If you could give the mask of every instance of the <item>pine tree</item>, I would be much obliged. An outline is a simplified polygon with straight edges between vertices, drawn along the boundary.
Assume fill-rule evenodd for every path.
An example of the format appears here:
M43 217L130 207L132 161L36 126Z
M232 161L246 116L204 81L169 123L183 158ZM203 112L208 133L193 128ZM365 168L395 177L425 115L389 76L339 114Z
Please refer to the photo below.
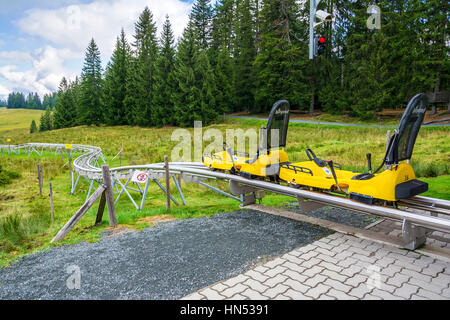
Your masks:
M243 0L237 3L236 14L235 39L234 48L235 72L234 86L235 106L234 110L253 110L254 104L254 87L255 77L253 65L256 56L255 41L255 34L254 34L252 10L250 0Z
M190 22L187 28L186 28L178 45L178 50L176 60L175 78L177 82L177 89L173 94L175 114L176 124L180 126L193 126L193 120L201 120L201 111L198 104L199 100L199 91L196 86L196 82L194 70L196 61L199 51L196 41L196 34L194 28Z
M124 101L126 96L126 82L128 77L128 73L130 61L131 50L126 40L124 30L122 29L121 33L116 42L116 46L110 62L107 67L105 75L104 105L105 115L105 122L110 125L121 125L126 124L127 120L126 117L127 113L125 107Z
M152 126L152 108L155 91L154 85L156 64L158 53L158 49L156 37L156 26L151 11L146 7L135 26L135 42L133 45L135 49L134 57L131 60L131 64L129 76L127 80L126 95L124 102L128 112L128 122L133 125L148 126Z
M211 26L213 13L212 10L210 0L197 0L194 4L190 15L190 19L193 25L194 30L197 35L197 44L200 48L204 50L208 50L210 46L211 38Z
M53 125L54 129L59 129L63 128L72 127L76 124L76 112L73 92L71 86L66 82L68 81L64 78L60 82L58 94L59 98L54 109L53 120ZM49 106L46 107L49 108Z
M78 115L80 123L88 125L98 125L102 124L104 120L103 113L103 86L102 71L100 53L94 39L92 39L86 51L86 55L81 76L81 93L79 110Z
M216 107L219 114L221 114L225 112L229 112L233 110L233 102L234 98L233 93L233 83L234 75L233 62L229 52L225 45L224 45L218 54L217 63L215 68L216 90L215 98L216 96Z
M199 98L201 118L204 125L207 125L217 120L218 114L220 110L216 104L216 100L214 95L217 91L216 86L216 82L207 54L205 50L201 50L199 54L196 58L196 62L194 70L195 76L197 80L197 86L199 90L200 94Z
M174 120L173 99L172 95L176 89L176 81L174 77L175 57L174 37L170 21L168 16L166 16L166 20L163 26L161 37L160 51L157 63L155 77L155 92L158 93L154 95L154 106L152 114L153 125L160 126L171 124L175 124Z
M299 62L302 59L301 50L294 40L295 30L295 24L298 19L299 9L295 0L289 0L273 1L267 0L262 2L263 8L260 15L262 35L259 46L260 52L256 58L254 66L257 72L257 78L255 94L255 106L253 110L257 112L265 111L269 111L274 101L281 99L287 99L291 103L291 107L297 108L305 103L300 92L307 89L302 80L301 66Z
M236 0L218 0L214 8L211 31L212 45L213 50L219 52L224 45L229 52L232 52L233 38L234 22L235 4Z
M203 121L204 125L210 123L216 119L218 114L216 108L214 94L216 90L214 76L205 50L200 50L196 41L196 32L191 21L184 32L178 47L177 60L175 74L175 78L177 81L178 87L174 94L175 116L177 124L184 127L189 126L193 126L194 121Z
M35 120L32 120L30 128L30 134L32 134L36 132L37 132L38 128L37 130L37 126Z
M49 107L48 106L44 114L41 115L40 122L39 131L41 132L48 131L52 130L52 117L51 112Z

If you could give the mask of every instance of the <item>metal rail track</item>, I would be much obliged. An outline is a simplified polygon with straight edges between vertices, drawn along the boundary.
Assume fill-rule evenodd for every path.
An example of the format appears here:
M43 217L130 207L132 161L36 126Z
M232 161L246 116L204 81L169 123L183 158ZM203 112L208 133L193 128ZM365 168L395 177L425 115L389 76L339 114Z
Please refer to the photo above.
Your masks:
M179 185L173 175L181 175L186 183L198 183L224 195L246 203L246 194L251 194L259 190L267 191L296 198L301 203L328 205L360 212L403 222L403 235L406 248L414 249L424 243L427 235L433 230L450 233L450 201L425 197L417 197L399 202L399 208L394 208L369 205L351 200L346 198L298 189L290 186L263 181L249 179L239 176L211 170L200 163L186 163L174 162L169 164L170 173L173 177L180 195L185 204L184 198ZM128 185L134 172L138 170L147 172L163 191L166 191L156 179L164 177L164 162L144 165L125 166L110 169L118 196L116 200L125 192L138 210L144 206L148 183L143 190L138 186L139 190L131 189ZM81 176L89 182L90 187L88 197L94 186L94 181L99 185L102 178L102 171L98 160L106 161L99 147L84 145L72 145L71 153L80 154L73 162L72 181L72 195ZM27 152L29 156L34 152L41 156L44 150L57 154L67 152L65 144L30 143L15 146L5 145L0 145L0 150L12 153L19 154L23 151ZM221 180L230 183L231 195L204 183L206 179ZM139 191L143 197L139 207L127 190ZM123 191L117 190L119 185ZM120 180L127 180L125 184ZM240 198L234 197L239 194ZM175 198L171 199L176 203Z

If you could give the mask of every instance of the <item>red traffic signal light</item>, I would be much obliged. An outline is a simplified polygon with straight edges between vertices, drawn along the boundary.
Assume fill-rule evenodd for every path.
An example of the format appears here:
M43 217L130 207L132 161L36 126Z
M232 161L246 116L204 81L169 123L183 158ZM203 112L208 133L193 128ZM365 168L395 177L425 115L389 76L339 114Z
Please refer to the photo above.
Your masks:
M318 35L316 35L315 38L316 42L315 44L316 48L315 51L315 55L316 57L321 55L325 52L326 48L325 45L327 40L324 36Z

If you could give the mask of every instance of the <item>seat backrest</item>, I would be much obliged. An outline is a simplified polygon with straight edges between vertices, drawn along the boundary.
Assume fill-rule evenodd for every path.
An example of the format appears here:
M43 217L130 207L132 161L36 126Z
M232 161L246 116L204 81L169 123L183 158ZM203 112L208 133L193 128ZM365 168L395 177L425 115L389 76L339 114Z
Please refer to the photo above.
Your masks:
M289 124L290 106L289 102L286 100L278 100L273 106L268 119L267 125L265 128L261 128L260 137L260 150L269 150L273 147L276 148L281 147L285 147L286 145L287 132ZM272 130L276 130L275 132Z
M390 140L385 159L386 165L392 165L397 164L402 161L411 159L416 139L419 131L424 119L428 102L427 96L422 92L411 99L403 115L398 128Z

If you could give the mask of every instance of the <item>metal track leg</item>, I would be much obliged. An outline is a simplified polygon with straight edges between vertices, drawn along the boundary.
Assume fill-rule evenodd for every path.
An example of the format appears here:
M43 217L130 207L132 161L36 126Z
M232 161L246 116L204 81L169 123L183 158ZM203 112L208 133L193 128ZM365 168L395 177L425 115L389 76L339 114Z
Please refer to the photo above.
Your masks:
M91 191L93 187L94 181L94 179L92 179L90 183L90 186L88 192L87 197L85 202L87 202L88 198L89 199Z
M165 189L157 179L153 179L154 182L162 189L164 193L167 193L166 189ZM171 195L169 194L170 199L178 206L179 205L175 198Z
M237 201L242 202L240 198L236 197L221 190L211 186L207 184L200 181L197 182L197 183L216 192L225 196L233 199Z
M72 187L70 195L72 196L74 193L78 184L79 180L81 175L78 173L76 174L78 175L75 183Z
M127 181L124 186L122 185L124 184L120 183L119 179L114 179L114 183L116 183L116 180L123 188L119 193L118 197L116 198L115 202L116 204L119 200L124 191L126 191L126 187L129 183L131 180L131 176ZM117 190L119 191L117 187L116 185Z
M139 210L142 210L145 204L147 194L150 182L150 179L147 179L144 189L143 195L142 197L141 204Z
M138 205L136 203L126 188L126 186L125 186L121 183L119 179L117 179L117 183L118 182L121 187L122 185L123 190L127 195L130 199L131 201L134 205L136 209L139 209ZM131 178L127 181L129 182L131 179ZM116 201L117 202L118 198Z
M183 194L181 188L177 179L174 174L172 177L177 188L180 196L184 206L185 204L186 206L186 202Z

